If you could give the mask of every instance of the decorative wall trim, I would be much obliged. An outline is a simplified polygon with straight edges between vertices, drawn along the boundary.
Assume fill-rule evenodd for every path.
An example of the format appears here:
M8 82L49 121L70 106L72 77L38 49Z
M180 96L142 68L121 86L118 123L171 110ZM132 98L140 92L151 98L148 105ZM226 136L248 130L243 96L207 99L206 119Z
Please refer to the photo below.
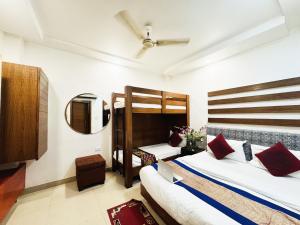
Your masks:
M223 134L225 138L235 140L243 141L247 140L248 141L252 144L260 145L268 147L280 141L289 149L293 150L300 151L300 134L298 134L282 132L264 131L252 130L236 129L228 128L208 127L207 130L207 134L215 136L221 133Z
M262 83L244 86L233 88L226 89L215 91L208 92L208 97L212 97L216 96L232 94L255 91L269 89L281 87L285 87L289 86L300 85L300 77L294 77L296 78L292 78L275 81Z

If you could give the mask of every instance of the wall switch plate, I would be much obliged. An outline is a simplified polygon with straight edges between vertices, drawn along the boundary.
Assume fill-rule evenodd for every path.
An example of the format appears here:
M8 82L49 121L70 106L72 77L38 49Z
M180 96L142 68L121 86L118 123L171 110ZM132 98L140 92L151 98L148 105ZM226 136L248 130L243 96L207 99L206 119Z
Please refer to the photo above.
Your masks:
M95 152L101 152L103 150L99 147L96 147L95 150Z

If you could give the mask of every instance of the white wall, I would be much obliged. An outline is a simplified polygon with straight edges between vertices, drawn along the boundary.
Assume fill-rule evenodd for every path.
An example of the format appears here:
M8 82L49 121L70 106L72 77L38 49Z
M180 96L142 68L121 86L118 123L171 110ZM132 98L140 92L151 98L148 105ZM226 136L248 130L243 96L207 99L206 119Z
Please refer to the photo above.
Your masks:
M9 62L20 63L23 55L24 53L24 40L20 37L19 37L12 35L8 35L5 33L3 33L2 42L2 60L5 61Z
M3 49L3 45L4 39L3 41L4 35L4 34L0 29L0 60L1 58L1 57Z
M21 58L19 59L20 54L15 53L15 47L19 43L17 40L13 46L14 37L10 38L8 35L5 39L8 44L6 45L4 59L8 59L22 63L41 67L49 79L48 138L48 151L37 161L32 161L27 164L26 187L29 187L73 176L75 175L74 164L74 160L76 157L99 153L105 157L109 166L111 159L111 122L104 130L97 134L93 135L84 135L76 133L67 125L64 115L66 106L70 99L81 93L93 93L104 98L110 106L112 92L124 92L124 85L131 85L159 89L164 87L163 79L159 76L140 71L128 69L89 58L54 49L41 46L36 44L25 42ZM103 152L95 152L95 148L101 148ZM17 59L12 58L15 54Z
M220 62L208 66L190 73L173 78L167 83L170 90L185 92L191 94L191 127L198 128L207 123L208 114L207 111L207 92L210 91L264 82L300 76L300 31L295 31L287 37L252 50ZM278 129L299 132L299 129L280 127L269 127L255 126L256 129ZM234 115L235 116L253 117L270 118L279 118L280 115ZM285 88L274 90L260 91L260 93L277 92L291 90L300 90L300 86L289 89ZM300 104L300 100L293 100L288 102L277 102L277 104ZM293 118L300 118L299 114L284 115L284 117ZM255 105L262 104L275 104L274 102L270 103L262 102L264 103L255 103ZM243 95L253 95L253 93L247 93ZM229 96L220 96L221 99ZM237 126L230 125L232 127L241 127ZM218 126L226 126L220 124ZM225 106L230 108L230 105Z
M36 44L25 42L23 46L18 38L5 35L3 46L3 59L42 67L49 79L49 119L48 152L38 161L28 162L26 186L30 187L52 181L74 176L74 158L95 153L95 148L99 147L103 150L102 154L110 164L111 128L111 123L103 131L98 134L88 136L79 134L70 129L65 121L64 114L65 107L71 98L81 93L93 93L103 97L110 105L110 96L112 92L123 92L125 85L131 85L189 93L191 97L191 125L196 128L207 123L207 92L220 89L299 76L300 70L300 32L298 31L285 38L245 53L181 76L173 78L166 83L161 77L136 70L128 69L89 58L41 46ZM286 128L279 129L294 130Z

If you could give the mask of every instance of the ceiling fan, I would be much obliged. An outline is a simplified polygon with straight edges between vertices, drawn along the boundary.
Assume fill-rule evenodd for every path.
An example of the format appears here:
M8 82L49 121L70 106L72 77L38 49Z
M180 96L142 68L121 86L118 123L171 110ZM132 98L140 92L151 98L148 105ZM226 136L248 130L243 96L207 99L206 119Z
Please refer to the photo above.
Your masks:
M172 45L177 45L188 44L190 40L189 38L179 39L169 39L155 40L157 41L152 40L151 35L152 27L150 24L146 24L145 27L146 31L146 35L145 36L143 32L137 25L126 10L124 10L117 13L115 17L127 27L139 40L142 40L142 44L143 46L139 51L135 57L139 58L144 55L145 52L149 49L155 47L165 46Z

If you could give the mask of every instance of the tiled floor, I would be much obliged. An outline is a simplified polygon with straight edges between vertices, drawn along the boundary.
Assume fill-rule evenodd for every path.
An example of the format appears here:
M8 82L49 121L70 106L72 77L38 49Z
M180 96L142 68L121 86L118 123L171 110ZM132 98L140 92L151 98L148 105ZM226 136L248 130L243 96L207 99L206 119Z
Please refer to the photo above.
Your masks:
M140 194L140 187L138 181L131 189L126 189L123 184L123 180L121 176L116 173L108 172L106 178L106 183L80 192L77 191L77 187L75 182L62 185L22 196L18 201L16 208L11 215L5 225L110 225L106 210L133 198L138 200L142 200L159 224L164 224L159 217L155 214L147 203Z

